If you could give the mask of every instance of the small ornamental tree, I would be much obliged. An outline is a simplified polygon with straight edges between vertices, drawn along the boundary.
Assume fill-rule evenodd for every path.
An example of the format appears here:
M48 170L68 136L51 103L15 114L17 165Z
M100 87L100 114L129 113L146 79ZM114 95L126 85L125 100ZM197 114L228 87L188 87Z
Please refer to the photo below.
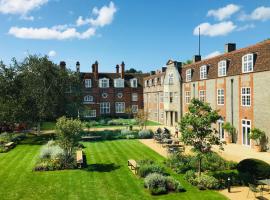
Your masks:
M145 128L146 130L146 126L148 119L148 112L142 109L138 110L138 111L135 116L136 122L137 120L139 127L140 125L141 129Z
M58 141L60 146L64 151L64 163L62 163L66 166L69 166L74 159L73 154L76 147L81 136L81 132L83 131L83 125L81 121L77 119L73 120L74 119L69 119L65 117L62 117L57 120L56 127L56 132Z
M193 147L192 149L196 154L198 161L198 171L201 176L201 164L203 156L210 152L211 152L212 145L219 145L223 151L222 144L223 144L218 137L217 130L211 126L216 123L221 117L218 113L218 111L212 109L210 105L201 101L197 99L192 99L190 104L188 108L189 112L181 119L180 127L181 135L181 139L186 145L190 145Z

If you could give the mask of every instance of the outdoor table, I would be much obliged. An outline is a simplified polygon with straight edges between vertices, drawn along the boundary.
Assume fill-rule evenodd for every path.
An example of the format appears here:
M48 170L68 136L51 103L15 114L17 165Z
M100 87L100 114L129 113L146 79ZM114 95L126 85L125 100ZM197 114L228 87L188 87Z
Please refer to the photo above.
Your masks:
M264 189L264 187L266 184L269 190L270 183L270 179L264 179L262 180L258 180L258 184L261 185L262 193Z

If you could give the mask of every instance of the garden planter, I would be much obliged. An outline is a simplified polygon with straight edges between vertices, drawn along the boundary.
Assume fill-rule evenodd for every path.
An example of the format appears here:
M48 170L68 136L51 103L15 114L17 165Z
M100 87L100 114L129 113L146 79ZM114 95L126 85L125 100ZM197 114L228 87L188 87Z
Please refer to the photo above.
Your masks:
M260 145L254 145L254 150L257 152L261 152L262 150L262 146Z
M231 135L227 135L225 138L226 143L232 143L232 139Z

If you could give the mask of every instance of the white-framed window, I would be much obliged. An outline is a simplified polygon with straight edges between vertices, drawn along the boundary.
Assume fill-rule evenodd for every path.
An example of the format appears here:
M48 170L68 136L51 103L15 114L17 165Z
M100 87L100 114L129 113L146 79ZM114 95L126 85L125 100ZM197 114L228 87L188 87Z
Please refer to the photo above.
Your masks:
M251 106L251 88L249 87L242 87L241 90L241 105L244 106Z
M108 88L109 86L109 79L105 78L101 78L103 79L99 79L99 87L102 88Z
M89 95L85 95L87 96L84 96L84 101L85 105L87 103L93 102L93 96Z
M185 91L185 100L186 104L189 104L191 99L190 98L190 91Z
M91 88L92 86L92 84L91 79L86 79L84 80L85 86L85 88Z
M252 54L247 54L243 56L242 59L242 73L246 73L253 72L254 59L253 61L254 55Z
M87 118L92 118L96 117L96 110L86 110L84 114L84 117Z
M173 85L174 79L173 73L170 73L169 76L169 85Z
M106 99L108 97L108 93L102 93L102 98Z
M217 122L218 126L218 132L220 140L224 140L225 138L225 132L223 127L224 121L221 119L220 118Z
M138 93L132 93L132 101L138 101Z
M199 100L203 102L207 101L206 100L206 91L204 90L199 90Z
M218 65L218 77L221 77L226 76L227 70L227 61L225 60L223 60L219 62Z
M161 111L160 116L161 119L165 118L164 117L164 113L165 112Z
M163 103L164 99L164 94L162 93L160 93L160 103Z
M124 88L124 79L118 78L119 79L114 79L114 87L117 88Z
M125 113L125 102L116 102L115 105L115 112L118 113Z
M224 105L225 98L224 97L224 89L217 89L217 105Z
M186 81L189 82L191 81L192 77L192 70L191 69L187 69L186 72Z
M120 98L124 97L123 96L123 93L117 93L117 97Z
M242 141L243 145L250 146L251 142L250 144L250 140L251 124L251 120L243 119L242 122Z
M100 113L103 114L109 114L110 112L110 103L108 102L101 102L100 105Z
M137 113L138 111L138 105L132 105L132 113Z
M138 86L138 82L137 78L134 78L130 80L131 87L133 88L137 88Z
M207 65L204 65L200 67L200 79L206 79L207 77Z

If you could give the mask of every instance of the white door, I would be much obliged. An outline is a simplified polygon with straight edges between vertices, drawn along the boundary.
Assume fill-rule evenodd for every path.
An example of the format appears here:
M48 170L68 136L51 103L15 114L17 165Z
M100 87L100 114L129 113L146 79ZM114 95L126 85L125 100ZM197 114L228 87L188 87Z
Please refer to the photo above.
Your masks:
M248 146L250 146L250 139L249 139L251 128L251 120L245 120L247 119L243 120L242 121L242 141L243 145Z
M224 140L225 138L225 136L223 127L224 121L222 120L218 120L218 131L220 140Z

